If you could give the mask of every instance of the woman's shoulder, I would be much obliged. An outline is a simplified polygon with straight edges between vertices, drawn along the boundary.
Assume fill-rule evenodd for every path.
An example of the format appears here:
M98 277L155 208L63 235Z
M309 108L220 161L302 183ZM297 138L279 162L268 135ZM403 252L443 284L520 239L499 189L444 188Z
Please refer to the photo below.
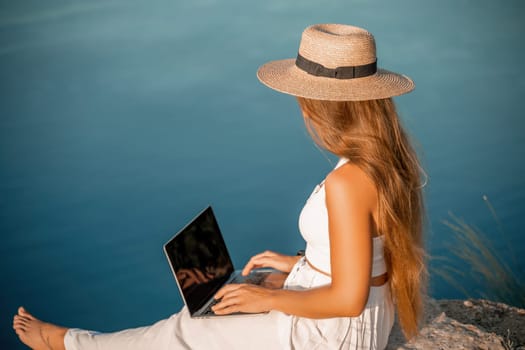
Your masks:
M325 182L325 187L326 195L333 198L341 198L341 200L352 200L359 201L361 205L370 204L369 208L373 208L377 201L377 189L375 184L371 178L358 166L350 162L345 162L327 175Z

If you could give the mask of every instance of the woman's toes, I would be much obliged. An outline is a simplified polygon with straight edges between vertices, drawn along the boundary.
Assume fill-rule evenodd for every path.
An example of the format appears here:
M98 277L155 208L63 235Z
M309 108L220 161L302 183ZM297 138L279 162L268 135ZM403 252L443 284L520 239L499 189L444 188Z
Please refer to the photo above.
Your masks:
M20 328L25 328L28 324L29 323L25 320L20 318L16 319L15 319L13 323L13 326L15 329Z
M26 326L21 324L14 324L13 327L14 330L18 332L19 331L25 332L26 330Z
M13 329L17 331L22 329L22 325L19 324L14 322L13 325Z
M14 318L14 320L20 320L29 321L29 318L25 317L26 316L15 315Z
M15 333L20 337L24 336L25 330L19 329L15 329Z
M19 315L27 317L31 319L35 319L22 305L20 308L19 306L18 313Z

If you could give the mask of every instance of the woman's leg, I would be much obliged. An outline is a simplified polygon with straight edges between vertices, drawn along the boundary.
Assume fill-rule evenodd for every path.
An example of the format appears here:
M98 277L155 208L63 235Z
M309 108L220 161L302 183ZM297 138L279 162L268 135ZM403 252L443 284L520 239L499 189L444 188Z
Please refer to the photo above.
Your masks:
M186 308L180 312L149 326L125 330L108 334L77 329L67 329L42 322L30 315L24 316L24 322L20 321L21 316L16 324L24 325L25 329L18 328L17 333L24 343L36 350L92 350L115 350L126 349L135 350L190 349L194 350L203 349L209 350L218 349L284 349L280 341L284 337L278 333L288 328L288 317L283 314L275 312L254 315L218 317L198 319L191 318ZM35 322L29 322L30 316ZM30 329L32 337L28 334ZM32 327L26 327L30 323Z

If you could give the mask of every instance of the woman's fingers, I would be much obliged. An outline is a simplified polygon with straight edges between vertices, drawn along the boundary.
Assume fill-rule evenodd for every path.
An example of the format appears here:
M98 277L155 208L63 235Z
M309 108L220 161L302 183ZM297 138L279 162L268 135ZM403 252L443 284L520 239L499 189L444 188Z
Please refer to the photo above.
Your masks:
M244 276L248 275L253 269L259 268L263 267L263 266L259 260L255 260L251 259L246 265L243 269L241 274Z
M221 315L228 314L239 311L239 306L243 300L240 296L240 292L243 286L242 284L231 284L224 287L215 295L215 299L220 299L220 302L219 302L211 308L216 314Z
M290 272L293 266L298 260L301 257L294 256L290 256L284 255L270 251L266 251L252 257L242 270L242 275L245 276L249 274L253 269L257 268L266 267L270 267L275 269L286 273Z
M259 258L251 260L244 268L241 275L245 276L249 274L251 270L258 268L267 267L275 268L278 269L280 265L278 261L276 261L274 257L259 257Z
M275 264L273 263L275 258L281 256L280 254L270 251L266 251L256 255L252 257L242 270L242 275L245 276L249 274L251 270L256 268L267 267L271 267L276 268Z
M223 287L225 288L216 295L218 296L222 296L221 300L211 308L216 314L227 314L235 312L255 313L260 312L266 312L271 310L271 296L273 295L274 291L270 289L247 284L240 284L233 287Z
M237 312L241 311L240 310L238 305L234 304L227 307L220 308L217 308L219 304L217 304L211 308L213 310L215 314L220 315L224 315L231 314Z
M212 309L215 313L220 314L225 314L233 312L235 312L231 310L235 307L238 307L239 304L241 304L241 297L240 299L238 295L231 295L233 296L228 296L223 298L220 302L213 306Z
M239 284L232 287L224 287L222 293L217 293L217 297L218 296L222 295L220 302L213 306L212 309L215 313L220 315L225 314L229 314L235 312L244 311L248 310L243 310L246 306L247 302L246 295L250 295L250 287L245 284Z
M225 295L242 287L244 285L240 284L228 284L222 288L215 294L214 299L218 300L223 298Z
M264 267L270 267L283 272L288 273L290 272L294 264L299 260L300 256L289 256L277 254L272 256L263 256L250 260L250 261L243 270L243 275L247 275L253 268Z

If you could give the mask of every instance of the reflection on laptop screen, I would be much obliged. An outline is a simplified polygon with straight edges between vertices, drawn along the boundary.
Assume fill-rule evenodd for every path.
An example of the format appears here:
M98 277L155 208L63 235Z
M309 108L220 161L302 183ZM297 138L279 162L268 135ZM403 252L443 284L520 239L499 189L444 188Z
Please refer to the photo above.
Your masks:
M165 247L167 255L170 260L187 306L191 314L200 309L207 300L212 297L229 277L233 271L233 266L211 207L208 207L174 237Z

